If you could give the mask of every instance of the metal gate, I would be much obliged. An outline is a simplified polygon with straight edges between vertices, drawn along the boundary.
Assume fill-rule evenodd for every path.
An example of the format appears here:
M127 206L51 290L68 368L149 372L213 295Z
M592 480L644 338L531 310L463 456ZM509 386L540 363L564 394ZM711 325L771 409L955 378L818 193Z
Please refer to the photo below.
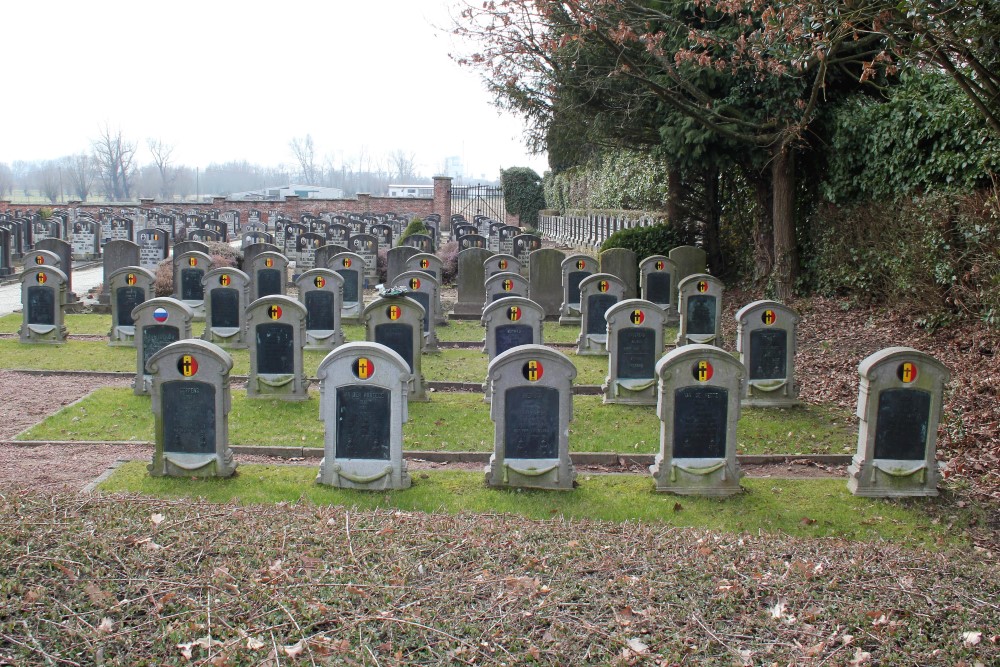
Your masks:
M471 222L476 215L483 215L499 222L506 222L506 214L502 187L489 185L452 186L452 215L460 214Z

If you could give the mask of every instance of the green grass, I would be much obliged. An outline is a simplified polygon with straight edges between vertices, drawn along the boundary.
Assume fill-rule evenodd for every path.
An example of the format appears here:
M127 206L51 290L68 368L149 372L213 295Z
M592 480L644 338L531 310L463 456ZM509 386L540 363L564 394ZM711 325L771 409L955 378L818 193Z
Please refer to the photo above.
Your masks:
M150 399L133 395L130 389L103 388L52 416L18 436L23 440L88 441L151 441L154 435ZM783 411L744 410L737 431L738 452L758 454L826 453L826 448L836 452L851 445L856 434L842 413L812 406ZM479 393L433 392L431 402L409 404L409 420L403 428L405 450L458 451L492 451L494 427L486 404ZM243 445L323 447L323 424L319 419L318 395L313 391L310 401L290 402L272 399L248 399L244 390L232 391L232 410L229 420L230 443ZM604 405L598 396L574 396L574 419L570 425L570 449L575 452L656 453L659 448L659 423L653 406ZM771 434L791 431L802 437L771 439Z
M533 519L559 518L651 522L737 533L781 533L798 537L834 537L855 540L889 540L893 543L938 548L941 544L958 545L965 541L962 530L935 524L923 505L929 501L882 501L851 496L843 479L801 480L743 479L745 493L722 499L656 494L650 478L634 475L579 475L579 487L569 492L487 489L482 472L450 471L413 471L414 485L406 490L372 493L315 485L316 467L244 465L239 467L237 475L229 479L152 478L146 473L144 461L126 463L99 487L104 492L136 492L155 496L201 498L214 502L268 503L306 501L317 505L338 504L360 509L393 508L408 511L459 513L466 512L513 514Z

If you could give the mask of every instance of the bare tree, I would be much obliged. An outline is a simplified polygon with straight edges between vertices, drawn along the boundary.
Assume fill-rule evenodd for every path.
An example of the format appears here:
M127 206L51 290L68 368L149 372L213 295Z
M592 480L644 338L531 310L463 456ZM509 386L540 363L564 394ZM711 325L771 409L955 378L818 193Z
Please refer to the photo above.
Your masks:
M65 157L64 161L69 192L81 202L86 202L90 194L95 176L95 170L94 163L90 156L84 153Z
M289 145L301 169L301 175L306 185L314 185L318 183L314 144L311 135L307 134L304 138L300 138L296 137L292 139Z
M0 198L3 198L5 195L13 193L14 181L14 175L10 166L5 163L0 163Z
M416 177L415 168L415 153L407 153L401 149L398 149L389 155L389 160L391 167L394 171L394 177L398 179L401 184L410 182Z
M147 139L147 145L160 176L160 196L164 199L172 198L174 186L177 176L177 169L172 166L171 161L171 157L174 147L165 143L161 140Z
M42 164L37 174L39 191L45 197L53 204L59 200L62 188L61 177L61 168L56 161L51 160Z
M92 142L94 160L99 173L104 183L107 196L116 201L126 201L131 199L131 183L136 171L135 159L137 144L124 138L120 129L113 130L106 123L97 139Z

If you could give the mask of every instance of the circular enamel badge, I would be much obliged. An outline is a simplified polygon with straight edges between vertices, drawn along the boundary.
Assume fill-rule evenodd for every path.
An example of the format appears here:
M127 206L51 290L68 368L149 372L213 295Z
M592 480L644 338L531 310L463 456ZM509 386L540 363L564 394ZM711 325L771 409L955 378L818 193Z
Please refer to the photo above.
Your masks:
M267 314L270 319L275 320L279 320L282 315L282 310L280 306L276 304L273 304L267 307Z
M219 278L219 285L226 287L231 284L231 278L229 274L221 274Z
M708 360L699 360L692 368L692 374L695 379L700 382L708 382L712 377L714 372L714 368Z
M630 321L635 325L640 325L644 322L645 316L643 310L637 309L632 311L630 315Z
M43 255L36 255L35 258L35 263L38 265L44 265L45 261L45 259Z
M326 285L326 281L324 277L317 275L313 281L314 286L318 288L322 288Z
M189 266L194 267L198 265L198 258L193 256L188 258L188 262Z
M664 270L665 264L662 260L657 260L654 265L655 269L658 271Z
M897 377L904 383L908 384L913 382L917 379L918 371L917 366L912 362L903 362L897 369Z
M497 265L499 269L504 270L508 269L508 262L506 259L503 259L499 260Z
M419 265L421 269L425 269L429 268L430 264L429 260L425 258L420 260Z
M342 264L344 268L348 268L352 266L352 262L351 258L345 258L342 260Z
M399 320L402 314L402 309L397 305L391 305L387 307L386 312L387 315L390 320Z
M777 320L777 316L776 312L771 309L767 309L762 312L761 318L764 324L769 326L775 324Z
M579 269L585 269L586 267L586 261L582 259L581 259L576 262L576 268Z
M358 357L352 364L352 373L358 378L363 380L371 378L374 375L375 369L373 361L369 358L365 357Z
M161 323L166 322L169 316L168 312L164 307L159 307L154 310L152 314L153 318L156 322Z
M410 289L414 289L415 290L420 288L421 284L419 278L413 277L409 280L409 285Z
M535 382L542 378L544 371L542 363L537 360L529 360L522 366L522 374L528 381Z
M709 285L707 281L701 280L696 284L697 291L703 293L708 291Z
M178 360L177 367L182 376L187 377L192 377L198 372L198 363L196 359L193 355L182 355Z
M598 290L601 292L607 292L610 286L609 282L605 280L598 281Z
M273 267L274 262L273 258L267 257L269 258L265 258L264 263L265 267L269 268Z
M522 313L521 309L517 306L510 306L507 311L507 318L511 321L516 321L520 320Z
M504 279L501 284L503 291L512 291L514 284L511 279Z
M36 281L41 284L43 284L47 282L47 275L43 272L39 272L36 276Z

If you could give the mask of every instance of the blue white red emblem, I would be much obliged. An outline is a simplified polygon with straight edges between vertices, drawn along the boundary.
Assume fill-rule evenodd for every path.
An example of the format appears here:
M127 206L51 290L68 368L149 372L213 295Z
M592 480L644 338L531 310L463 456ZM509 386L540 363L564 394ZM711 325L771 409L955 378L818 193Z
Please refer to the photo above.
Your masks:
M157 307L153 312L153 317L156 322L161 323L165 322L168 318L168 311L162 307Z

